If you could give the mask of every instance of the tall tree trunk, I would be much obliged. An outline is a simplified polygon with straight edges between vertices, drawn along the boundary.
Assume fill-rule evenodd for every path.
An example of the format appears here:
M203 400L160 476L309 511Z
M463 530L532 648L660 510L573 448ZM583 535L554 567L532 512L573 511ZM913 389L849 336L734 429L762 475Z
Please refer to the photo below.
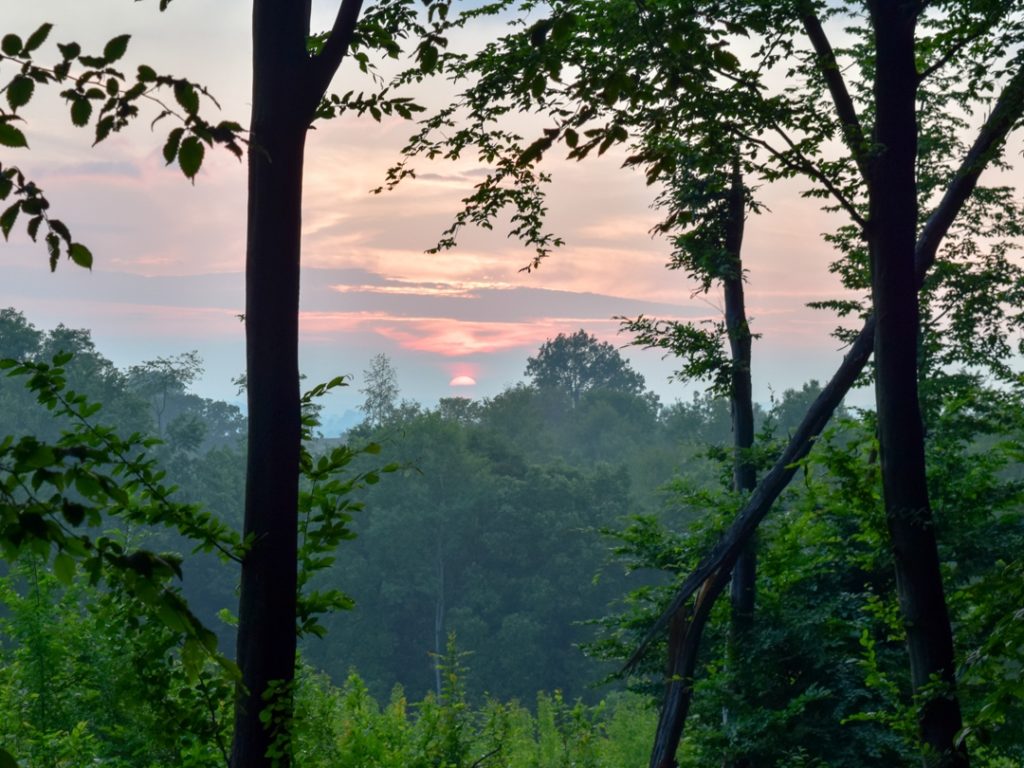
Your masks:
M726 251L730 259L723 278L726 326L730 344L731 360L730 398L733 438L733 489L740 493L748 493L756 487L756 471L751 454L754 438L754 425L751 372L751 356L752 338L745 310L741 253L745 213L745 191L738 166L734 169L728 204L728 218L726 234ZM736 668L745 637L753 625L756 591L757 538L755 534L747 543L733 568L730 591L731 603L731 619L728 652L731 667ZM752 764L749 755L727 756L724 765L743 768Z
M711 574L702 586L691 615L686 606L677 610L671 621L668 648L667 683L650 762L650 768L670 768L676 764L675 757L682 738L692 697L693 677L703 632L715 600L731 580L732 624L730 636L730 655L734 655L739 644L739 636L751 625L754 609L756 569L756 542L752 537L732 570L721 569ZM741 250L744 230L746 194L738 165L733 170L730 189L726 202L724 247L726 262L719 277L723 284L726 322L731 358L730 400L733 438L733 489L739 491L751 491L756 485L755 469L750 456L754 434L751 370L751 351L752 339L745 311ZM728 763L735 765L750 764L746 757Z
M301 216L304 145L310 117L301 98L306 75L309 4L290 0L255 0L253 18L253 81L249 168L246 281L246 316L248 407L249 424L244 533L250 545L242 564L237 660L243 674L237 697L231 765L235 768L270 766L268 750L275 749L274 766L290 765L288 730L296 644L297 503L300 441L300 403L298 361L298 328ZM260 715L269 705L276 713L267 724L261 721Z
M879 148L872 164L869 205L869 229L873 300L876 323L874 342L876 393L884 500L895 564L898 596L907 638L913 690L926 696L918 715L928 766L968 766L966 750L954 742L963 722L955 692L955 671L952 634L945 600L931 508L927 491L923 427L918 398L917 352L919 315L914 258L917 223L916 157L917 153L915 31L919 3L905 0L874 0L870 5L877 52L874 96L876 111L875 143ZM942 682L943 690L924 690L934 678Z

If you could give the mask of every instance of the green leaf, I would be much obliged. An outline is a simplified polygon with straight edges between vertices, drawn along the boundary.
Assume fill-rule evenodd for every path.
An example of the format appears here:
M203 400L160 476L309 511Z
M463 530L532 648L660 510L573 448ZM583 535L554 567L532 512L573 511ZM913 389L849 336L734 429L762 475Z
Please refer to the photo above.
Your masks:
M183 668L187 677L191 681L197 679L206 657L205 650L199 641L193 637L188 637L184 643L181 652L181 659Z
M0 747L0 768L19 768L18 763L11 754Z
M419 53L421 71L428 73L433 72L438 62L439 56L439 51L434 45L425 42L421 45Z
M30 237L34 241L36 242L38 230L43 220L42 215L35 215L29 222L27 226L27 231Z
M101 485L94 476L85 473L76 475L75 480L75 484L76 490L86 498L93 498L100 495L102 491Z
M81 48L79 44L72 42L73 43L62 44L58 44L58 47L66 62L78 57L81 52Z
M73 580L76 568L75 560L65 552L59 552L54 559L53 568L54 574L59 581L66 585L70 585Z
M184 174L190 179L194 179L202 164L205 153L205 148L201 141L194 136L188 136L181 143L178 155L179 166Z
M9 234L17 218L21 208L21 202L19 201L7 208L0 216L0 230L4 236L5 240L9 238Z
M183 633L187 631L188 625L181 612L174 607L164 602L157 610L158 617L171 630L178 633Z
M80 243L72 243L69 248L69 256L74 263L79 266L91 270L93 262L93 257L89 249Z
M74 526L81 525L85 518L86 514L86 510L84 506L76 502L69 501L65 497L62 504L62 513L66 521Z
M17 56L23 51L23 44L21 38L15 34L6 34L0 42L0 49L5 54L9 56Z
M143 82L149 82L157 79L157 74L154 69L146 65L139 65L137 73L137 80Z
M87 98L79 97L72 100L71 111L71 120L74 125L80 127L85 126L88 122L92 112L92 104Z
M34 32L33 32L25 42L23 50L27 53L31 52L39 48L45 41L48 37L53 25L49 23L44 23Z
M60 238L53 232L49 232L46 237L46 243L49 254L49 264L51 272L55 271L60 252Z
M199 109L199 96L192 84L186 81L177 81L174 86L174 92L176 100L186 112L190 115L196 114Z
M14 148L23 147L28 147L27 139L21 130L12 125L8 122L0 122L0 146L5 146Z
M34 92L35 81L28 77L23 75L19 75L14 77L8 85L6 93L8 103L13 111L29 102Z
M108 63L115 62L125 54L131 35L125 34L113 38L108 42L104 48L103 55Z
M183 128L179 127L174 129L169 133L165 144L163 148L163 155L167 164L172 163L177 156L182 136L184 132Z

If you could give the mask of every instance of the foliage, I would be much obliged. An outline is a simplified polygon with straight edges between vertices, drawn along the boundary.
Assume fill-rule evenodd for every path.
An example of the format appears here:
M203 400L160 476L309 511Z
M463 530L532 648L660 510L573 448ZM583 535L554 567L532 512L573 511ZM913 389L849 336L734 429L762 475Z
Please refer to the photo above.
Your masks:
M397 380L397 373L387 355L381 353L374 356L370 363L370 367L363 372L364 383L359 391L365 395L362 410L369 425L373 427L379 427L391 420L395 413L399 391Z
M169 131L163 146L163 155L168 165L176 161L183 174L193 181L200 169L208 146L222 145L241 159L244 129L236 122L225 120L213 124L200 115L201 98L216 102L204 87L187 79L159 74L150 66L140 65L133 77L118 68L129 47L130 35L119 35L109 40L100 53L86 54L77 42L58 43L55 63L39 63L39 55L49 40L54 26L47 22L24 38L10 31L0 40L0 71L11 73L1 88L7 98L0 105L0 146L10 149L29 148L28 137L19 125L26 121L21 111L43 87L63 88L59 95L68 103L71 123L78 128L93 124L95 145L122 130L140 115L140 106L151 103L157 111L153 124L169 117L180 124ZM27 216L26 231L35 241L44 225L50 268L54 271L62 253L79 267L91 268L94 256L84 244L75 241L67 225L50 214L50 202L41 189L17 166L0 164L0 200L14 200L0 215L0 231L7 240L20 214Z
M761 528L757 615L739 656L726 658L727 611L717 610L708 631L710 637L696 681L693 710L679 757L681 766L705 765L725 754L750 754L771 765L915 765L919 762L914 702L905 668L904 630L898 609L881 494L873 414L843 419L820 443L803 468L803 480L785 496L776 515ZM1021 489L1017 479L1020 455L1010 435L1019 435L1020 396L974 384L934 408L929 441L930 490L936 505L946 583L957 636L966 724L964 734L977 765L1000 766L1018 762L1022 712L1014 689L1019 651L1006 643L1020 625L1012 603L1019 566ZM614 534L628 569L654 568L676 577L685 576L713 540L735 506L732 499L679 484L674 495L675 516L684 519L697 509L705 512L681 534L647 517ZM625 658L673 590L644 588L633 591L618 614L606 618L603 638L589 649L601 657ZM650 662L630 682L640 690L659 695L663 672ZM994 413L1015 415L1000 422Z
M592 390L602 390L637 395L644 391L644 379L632 369L615 348L607 342L598 342L594 336L582 329L570 335L561 334L545 342L534 357L528 359L525 373L539 389L548 389L559 392L569 399L574 407L578 405L582 396Z

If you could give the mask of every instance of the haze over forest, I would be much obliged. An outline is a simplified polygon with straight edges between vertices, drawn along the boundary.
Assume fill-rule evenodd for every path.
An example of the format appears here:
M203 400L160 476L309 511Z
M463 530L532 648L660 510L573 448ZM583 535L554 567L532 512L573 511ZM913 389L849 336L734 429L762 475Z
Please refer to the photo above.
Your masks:
M0 10L0 677L0 767L421 768L808 768L845 767L1008 768L1024 764L1024 282L1021 141L1024 125L1024 1L990 0L713 0L257 0L57 1Z

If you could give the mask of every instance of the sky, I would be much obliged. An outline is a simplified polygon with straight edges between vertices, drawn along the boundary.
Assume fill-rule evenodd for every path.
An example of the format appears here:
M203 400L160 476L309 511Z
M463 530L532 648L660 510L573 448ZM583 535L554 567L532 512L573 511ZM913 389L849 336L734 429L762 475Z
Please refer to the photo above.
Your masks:
M670 244L649 234L659 215L650 207L655 194L639 174L621 168L622 154L576 163L551 158L550 226L567 244L530 274L522 271L532 254L499 232L466 231L456 251L426 255L485 169L471 157L460 163L421 165L419 178L390 193L372 195L413 127L404 120L345 119L321 125L309 136L304 196L301 368L313 382L348 373L355 383L328 404L333 419L358 406L361 374L376 353L387 353L397 370L402 396L430 405L445 396L489 397L522 380L526 361L547 339L582 328L617 346L665 402L690 398L697 387L670 381L673 365L656 351L630 348L614 317L644 315L670 319L716 319L722 314L719 297L698 295L684 274L666 270ZM44 247L31 243L20 229L0 251L0 306L15 306L41 329L61 324L90 328L98 347L120 367L196 348L205 360L205 374L196 387L203 395L237 401L232 379L244 370L243 287L246 168L225 151L210 152L194 185L164 163L159 151L170 123L149 130L148 121L91 149L90 131L72 128L57 92L39 92L26 114L30 150L5 151L3 162L16 162L46 191L55 212L95 254L91 273L64 262L50 275ZM828 266L834 255L819 236L836 224L791 181L759 190L771 212L749 218L744 242L748 311L758 338L753 356L755 398L760 401L814 378L827 380L843 353L829 333L838 323L832 315L804 307L807 302L843 295ZM160 72L202 81L218 99L224 118L248 123L249 7L247 0L176 0L160 15L156 0L36 0L12 0L0 9L0 30L28 34L43 20L57 23L49 42L75 40L96 51L114 34L133 33L124 68L146 62ZM333 3L314 0L314 29L329 27ZM348 90L354 74L346 61L333 89ZM494 26L476 31L469 43L483 43L498 31ZM440 104L441 90L425 95Z

